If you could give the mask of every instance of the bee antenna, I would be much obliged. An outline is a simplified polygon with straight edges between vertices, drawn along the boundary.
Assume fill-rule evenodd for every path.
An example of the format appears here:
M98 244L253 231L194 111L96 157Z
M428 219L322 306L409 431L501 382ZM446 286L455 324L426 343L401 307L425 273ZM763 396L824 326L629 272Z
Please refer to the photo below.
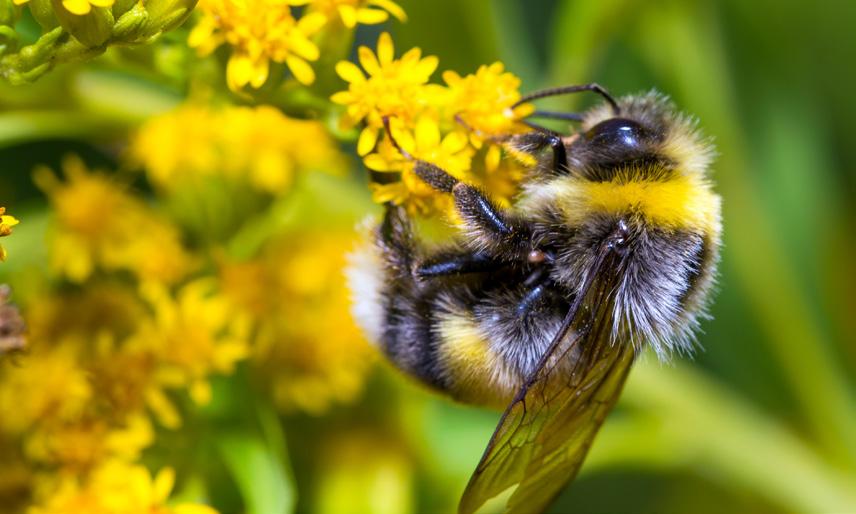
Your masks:
M390 121L390 117L386 115L382 117L383 125L386 133L393 147L397 149L406 159L410 160L414 160L414 157L408 152L401 147L393 135L391 130Z
M615 115L620 115L620 109L616 101L605 88L596 83L589 84L566 86L546 89L527 94L515 103L512 108L516 107L523 103L542 98L580 92L589 91L594 92L602 96L610 105Z

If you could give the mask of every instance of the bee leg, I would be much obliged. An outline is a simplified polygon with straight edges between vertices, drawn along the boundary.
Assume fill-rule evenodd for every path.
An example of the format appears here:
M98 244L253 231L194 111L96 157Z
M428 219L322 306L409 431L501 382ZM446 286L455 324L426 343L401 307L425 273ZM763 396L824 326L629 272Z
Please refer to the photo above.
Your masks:
M517 304L515 308L515 315L520 318L526 317L538 306L540 302L549 291L548 284L549 280L549 276L543 268L539 268L528 277L524 283L524 285L530 288L523 296Z
M450 256L443 258L432 258L417 264L413 273L419 278L429 278L445 276L494 271L505 265L505 264L494 259L490 255L480 252L455 256Z
M509 217L490 201L483 193L473 186L463 183L438 166L416 158L399 146L391 132L388 118L384 118L383 122L389 138L394 147L406 158L414 162L414 172L425 182L438 191L453 194L456 209L465 223L467 231L473 238L467 243L478 250L511 260L525 259L530 250L531 231L525 222Z
M562 173L566 172L568 164L565 144L561 137L557 134L552 132L547 129L529 124L537 130L528 133L511 136L506 143L508 145L515 150L524 153L535 155L547 147L551 149L553 156L550 170L556 173Z

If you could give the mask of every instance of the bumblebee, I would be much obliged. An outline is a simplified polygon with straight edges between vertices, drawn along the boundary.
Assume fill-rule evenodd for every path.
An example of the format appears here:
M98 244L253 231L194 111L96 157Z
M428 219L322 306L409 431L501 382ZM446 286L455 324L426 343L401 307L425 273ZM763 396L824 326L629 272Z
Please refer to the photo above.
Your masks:
M606 101L582 115L536 112L532 115L581 121L580 131L565 137L531 123L532 132L507 137L506 146L537 158L511 208L502 210L482 191L456 179L432 163L416 160L399 147L404 156L414 161L416 175L438 191L452 196L463 234L456 241L433 249L419 241L403 209L388 205L383 221L373 229L373 243L354 254L348 275L355 298L354 315L364 330L396 367L460 401L506 409L464 493L459 508L461 514L473 513L488 499L516 485L506 507L509 513L541 513L575 476L601 424L616 401L636 356L648 345L661 358L693 350L694 334L710 297L720 246L720 200L707 176L714 151L691 118L678 112L672 103L657 92L614 99L603 88L594 84L546 90L523 97L521 103L552 95L581 91L597 91Z

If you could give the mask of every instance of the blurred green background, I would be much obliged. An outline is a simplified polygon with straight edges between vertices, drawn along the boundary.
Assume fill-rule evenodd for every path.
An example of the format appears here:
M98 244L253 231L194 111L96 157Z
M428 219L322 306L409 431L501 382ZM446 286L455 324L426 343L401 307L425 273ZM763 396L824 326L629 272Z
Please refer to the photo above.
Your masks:
M563 494L551 512L856 512L856 141L853 85L856 80L856 2L680 1L604 0L593 2L549 0L402 0L409 22L390 26L398 53L414 45L440 57L441 68L471 73L478 65L500 60L523 80L523 89L596 81L618 95L656 89L671 96L680 108L699 117L702 129L714 138L719 152L713 176L724 202L724 249L717 297L700 339L704 349L690 361L664 366L648 355L632 374L620 403L602 431L578 480ZM497 415L436 398L381 365L358 404L337 409L323 418L295 415L260 423L260 427L285 426L280 460L267 458L251 439L219 438L221 445L235 444L242 455L260 454L253 471L259 496L278 490L272 503L250 505L249 511L262 513L280 500L302 512L450 512L493 429ZM3 243L13 256L38 229L43 200L29 178L36 163L56 164L64 153L74 150L94 165L114 159L106 132L133 124L178 99L172 90L129 72L138 101L131 108L120 99L85 90L87 75L70 66L25 89L0 88L0 203L25 222ZM229 491L254 486L240 483L214 493L222 513L248 508ZM30 126L27 108L57 106L57 123ZM218 406L203 416L226 416L240 431L242 406ZM552 107L579 110L596 99L578 97L553 100ZM40 97L40 90L58 82L66 84L69 97ZM357 39L373 47L379 29L362 27ZM239 399L234 378L215 384ZM69 98L75 98L76 111L64 112Z

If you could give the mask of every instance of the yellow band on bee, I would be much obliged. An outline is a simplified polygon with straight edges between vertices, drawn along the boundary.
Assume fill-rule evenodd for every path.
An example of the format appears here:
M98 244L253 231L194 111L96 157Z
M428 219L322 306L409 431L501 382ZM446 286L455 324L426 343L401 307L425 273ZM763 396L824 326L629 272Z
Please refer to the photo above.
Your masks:
M502 377L508 374L504 365L491 349L488 341L472 317L465 312L450 314L441 318L438 328L440 339L439 355L446 372L453 381L453 394L462 400L500 407L505 406L514 390L514 384L507 383Z
M706 232L716 230L720 200L703 177L696 175L686 175L677 174L666 180L636 180L626 177L620 177L608 182L596 182L577 179L550 184L551 194L557 197L570 223L580 222L589 215L599 213L620 215L625 214L638 214L651 224L670 229L691 229Z

